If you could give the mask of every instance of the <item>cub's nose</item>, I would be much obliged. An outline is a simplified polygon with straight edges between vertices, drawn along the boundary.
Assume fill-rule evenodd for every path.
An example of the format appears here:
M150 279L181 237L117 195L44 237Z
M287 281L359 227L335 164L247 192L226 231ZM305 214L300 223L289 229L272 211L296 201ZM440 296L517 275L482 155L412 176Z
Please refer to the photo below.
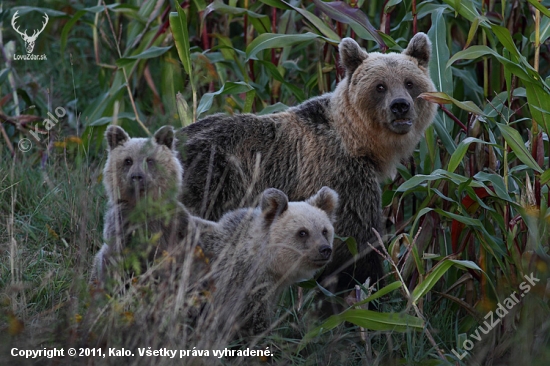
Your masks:
M329 246L324 245L326 246L322 246L319 248L319 252L322 258L325 259L329 259L332 253L332 248Z
M390 106L390 109L394 115L398 118L404 117L406 115L410 108L410 104L409 103L406 99L402 98L398 98L393 101Z
M131 176L131 180L136 183L141 183L143 182L145 178L143 174L141 173L133 173Z

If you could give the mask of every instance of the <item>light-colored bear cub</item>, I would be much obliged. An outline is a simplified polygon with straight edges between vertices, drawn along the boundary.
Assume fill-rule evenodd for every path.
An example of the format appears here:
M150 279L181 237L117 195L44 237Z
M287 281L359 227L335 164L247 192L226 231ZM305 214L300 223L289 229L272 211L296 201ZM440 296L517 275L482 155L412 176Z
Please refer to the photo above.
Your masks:
M132 272L141 272L151 262L160 256L163 252L177 245L187 234L189 215L178 199L181 190L183 170L175 147L174 129L170 126L164 126L157 131L152 138L131 138L121 127L110 125L105 134L108 145L108 158L102 175L109 202L104 221L104 237L105 243L95 258L92 278L103 285L108 263L115 262L119 254L124 254L124 259Z
M322 187L316 194L304 202L288 202L288 197L282 191L272 188L266 190L262 193L259 207L240 209L225 214L218 223L207 222L202 219L203 229L200 240L205 253L213 258L211 271L213 276L215 289L206 320L210 325L214 323L219 329L220 337L239 331L242 335L259 334L268 328L273 314L273 305L277 303L281 292L292 284L304 280L311 279L317 271L325 266L331 259L334 233L333 224L338 203L338 194L330 188Z

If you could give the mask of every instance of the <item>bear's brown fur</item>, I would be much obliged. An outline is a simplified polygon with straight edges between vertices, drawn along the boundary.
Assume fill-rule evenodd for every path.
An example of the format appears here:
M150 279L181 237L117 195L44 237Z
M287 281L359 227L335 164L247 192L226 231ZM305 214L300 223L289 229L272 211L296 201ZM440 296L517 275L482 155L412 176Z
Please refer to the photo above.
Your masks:
M189 214L178 199L181 190L183 170L175 146L174 129L169 126L163 127L156 132L153 138L131 138L121 127L110 125L105 134L108 145L108 157L103 174L103 179L108 198L108 207L104 222L104 245L95 257L92 278L102 285L105 279L106 265L124 251L126 256L137 260L142 269L144 264L162 256L163 252L177 245L187 234Z
M218 330L219 339L208 341L223 344L237 331L243 335L258 335L269 327L274 308L282 291L293 283L309 279L330 261L331 257L334 232L332 224L338 203L338 195L331 188L323 187L315 195L303 202L289 202L286 194L279 190L271 188L262 193L259 206L255 208L244 208L226 213L218 223L195 219L201 228L200 241L206 255L212 258L211 273L215 289L203 323Z
M431 43L425 34L417 33L402 53L366 53L351 39L342 39L339 49L346 75L333 92L309 100L284 112L261 116L246 114L231 116L218 114L207 117L177 132L184 144L178 145L185 169L183 203L192 213L216 221L228 210L249 206L254 198L266 188L273 187L284 191L292 201L300 201L312 195L323 186L329 186L340 194L340 204L335 225L336 233L343 236L354 236L360 254L354 259L346 245L336 242L332 262L325 268L323 284L333 291L343 291L371 276L371 283L379 279L383 272L380 257L368 247L367 242L373 238L371 229L381 230L381 202L379 181L393 175L399 160L410 155L435 116L436 106L418 97L421 93L435 91L427 67L431 52Z

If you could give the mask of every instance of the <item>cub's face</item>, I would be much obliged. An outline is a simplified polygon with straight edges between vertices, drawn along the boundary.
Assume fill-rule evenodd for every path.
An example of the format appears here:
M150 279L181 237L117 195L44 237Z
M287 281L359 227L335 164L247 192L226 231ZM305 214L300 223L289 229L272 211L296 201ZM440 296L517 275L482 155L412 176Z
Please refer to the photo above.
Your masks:
M289 284L312 278L316 271L323 267L331 260L334 234L333 224L338 203L338 194L328 187L323 187L318 193L304 202L289 202L285 194L279 190L271 189L264 191L262 198L261 207L264 225L268 231L269 242L267 250L269 270Z
M277 263L277 267L281 270L281 274L289 276L293 282L312 278L317 270L325 266L332 258L334 231L332 223L325 212L304 202L291 202L287 211L271 226L270 241L275 248Z
M417 97L422 93L436 91L427 69L431 51L431 45L427 36L419 32L410 42L408 46L401 54L395 53L385 54L375 53L367 53L360 49L356 42L349 38L344 39L340 45L340 52L348 81L348 94L353 105L360 115L368 115L370 120L389 132L401 135L414 131L422 132L432 122L435 111L435 105Z
M173 148L174 140L172 127L166 126L156 132L153 138L130 138L123 129L117 126L110 126L105 134L109 147L109 153L104 173L104 183L108 193L114 195L113 200L118 201L134 202L147 195L156 200L169 190L177 189L181 185L182 167Z

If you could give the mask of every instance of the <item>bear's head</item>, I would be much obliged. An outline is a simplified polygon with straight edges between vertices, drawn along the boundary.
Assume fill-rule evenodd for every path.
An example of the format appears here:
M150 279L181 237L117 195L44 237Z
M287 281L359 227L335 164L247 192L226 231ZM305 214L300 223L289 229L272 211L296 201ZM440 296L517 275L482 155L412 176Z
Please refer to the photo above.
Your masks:
M312 278L316 271L323 267L331 260L334 234L333 224L335 220L335 214L338 204L338 193L327 187L323 187L313 196L304 202L289 202L286 194L279 190L272 188L265 190L262 195L260 205L262 222L268 233L268 244L266 252L268 270L281 280L283 284L289 284Z
M342 65L347 76L340 83L337 90L343 98L341 111L345 113L352 126L348 126L346 143L353 155L368 155L382 161L381 171L386 169L388 161L384 161L384 155L391 157L390 162L396 163L402 158L410 156L425 130L432 122L435 116L436 105L417 97L422 93L436 91L435 87L429 75L428 66L431 54L431 42L424 33L417 33L402 53L394 53L382 54L377 52L367 53L351 38L344 38L338 46Z
M145 196L158 199L172 192L178 195L181 189L183 168L178 158L178 154L175 148L176 141L172 126L164 126L157 131L152 138L131 138L121 127L112 125L107 128L105 135L108 145L108 157L104 171L104 185L112 203L121 202L134 203L139 199Z

